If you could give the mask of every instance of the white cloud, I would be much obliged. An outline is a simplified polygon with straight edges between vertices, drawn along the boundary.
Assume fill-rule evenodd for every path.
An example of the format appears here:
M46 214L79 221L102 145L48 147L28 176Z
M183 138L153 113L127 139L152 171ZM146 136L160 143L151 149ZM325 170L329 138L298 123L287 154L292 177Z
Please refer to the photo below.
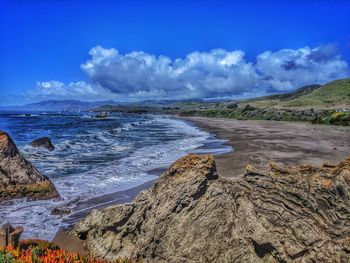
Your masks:
M59 99L72 99L89 100L93 100L101 97L114 96L109 91L102 88L97 85L93 85L85 82L84 81L72 82L68 84L63 83L58 81L48 81L42 82L38 81L34 90L26 95L31 98L46 99L50 98Z
M93 83L98 84L114 93L121 94L133 97L144 97L151 96L156 97L180 98L197 97L218 96L239 93L247 88L253 88L259 77L256 72L252 63L246 62L244 58L244 52L240 51L229 52L222 49L216 49L209 52L194 52L188 55L183 59L178 59L172 60L168 57L162 56L157 57L153 55L142 52L134 52L122 55L115 49L105 49L99 46L90 50L91 59L81 66L82 69L88 76Z
M335 47L330 45L311 49L308 47L302 48L295 50L289 49L285 49L275 52L268 51L258 55L257 59L256 68L265 79L266 81L265 85L269 86L270 85L272 89L279 90L287 90L309 84L318 83L322 84L334 79L345 77L349 75L347 63L335 54Z
M45 91L49 92L49 93L53 91L51 90L60 90L64 85L64 83L57 81L56 81L38 82L40 81L37 82L37 87L39 87L41 88Z
M66 85L58 81L38 82L36 92L42 96L67 97L85 99L162 99L203 98L229 96L241 97L254 96L281 91L288 91L304 85L318 83L322 84L334 79L346 77L350 74L347 63L335 54L334 46L329 45L313 48L306 47L298 49L283 49L275 52L267 51L257 56L255 63L245 60L245 54L242 50L228 51L221 49L215 49L208 52L194 52L189 54L184 58L172 59L165 56L157 56L143 52L133 52L121 55L115 48L106 49L98 45L89 51L91 59L81 65L81 69L86 73L90 83L82 82L71 83Z

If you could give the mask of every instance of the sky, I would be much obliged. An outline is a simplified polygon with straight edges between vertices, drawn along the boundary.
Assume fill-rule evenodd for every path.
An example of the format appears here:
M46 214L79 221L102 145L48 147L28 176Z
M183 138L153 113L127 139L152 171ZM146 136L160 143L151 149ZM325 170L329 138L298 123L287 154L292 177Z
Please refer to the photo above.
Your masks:
M244 1L141 1L19 0L0 1L0 105L22 104L49 99L61 99L135 101L151 99L243 98L290 91L305 85L317 83L323 84L335 79L350 77L350 1L300 0L275 1L271 0L259 1L248 0Z

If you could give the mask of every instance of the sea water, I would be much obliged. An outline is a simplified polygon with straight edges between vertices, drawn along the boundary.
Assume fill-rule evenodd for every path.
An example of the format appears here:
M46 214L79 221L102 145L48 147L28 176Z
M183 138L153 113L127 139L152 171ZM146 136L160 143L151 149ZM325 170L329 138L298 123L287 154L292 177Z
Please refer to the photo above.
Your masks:
M51 239L60 228L68 227L70 215L52 215L51 211L56 207L62 207L74 211L80 210L77 204L93 198L113 193L131 188L157 178L157 174L152 172L158 169L167 167L178 158L190 152L209 153L221 154L233 150L225 142L185 121L165 116L145 114L129 114L115 113L106 118L96 118L90 113L58 113L32 112L30 116L17 112L2 112L0 116L0 129L8 132L13 139L23 156L28 160L43 174L47 176L52 180L61 196L60 200L51 200L29 201L25 199L13 200L0 204L0 223L8 222L14 225L23 225L25 230L23 237ZM42 148L34 148L29 145L31 141L44 136L50 137L56 149L51 152ZM83 208L88 211L98 205L93 202L88 202L88 206Z

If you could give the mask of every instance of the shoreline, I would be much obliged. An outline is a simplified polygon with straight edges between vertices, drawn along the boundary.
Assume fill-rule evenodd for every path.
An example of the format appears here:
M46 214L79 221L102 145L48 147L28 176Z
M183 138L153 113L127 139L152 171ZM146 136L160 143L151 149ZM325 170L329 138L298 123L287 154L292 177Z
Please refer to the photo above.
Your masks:
M306 163L317 166L322 165L325 161L338 162L346 158L350 152L350 127L311 124L307 123L257 120L241 120L200 117L179 117L179 119L188 120L198 127L216 136L217 138L227 140L227 143L234 148L234 151L227 153L215 156L218 173L225 177L233 178L242 175L248 163L256 168L266 170L268 165L272 161L286 165Z
M109 206L127 203L132 201L141 191L146 190L152 187L161 174L167 170L171 164L171 163L167 166L160 166L156 168L146 171L150 175L157 177L138 185L128 188L124 190L119 190L111 193L93 197L86 200L76 202L77 209L72 211L72 213L68 215L66 219L62 220L67 223L68 223L68 227L65 229L68 229L74 224L86 216L90 213L92 209L101 209L105 208ZM219 138L214 134L206 130L199 127L195 124L183 119L179 119L182 121L203 131L208 132L210 136L204 141L203 145L187 153L208 154L213 154L215 157L229 153L233 151L233 147L229 144L227 140ZM173 118L176 119L180 118Z
M57 231L52 241L53 242L68 251L74 252L78 252L82 254L86 254L86 251L82 249L82 244L79 239L75 239L65 233L76 223L87 216L91 211L93 209L102 209L110 206L128 203L134 200L134 199L141 191L150 189L162 173L166 171L169 167L161 166L147 171L148 174L157 176L157 178L147 181L139 185L123 190L112 193L94 197L87 200L76 202L77 209L70 214L63 220L68 226ZM210 133L209 136L203 145L189 152L203 154L205 153L212 154L217 157L218 156L233 151L232 147L224 140L217 137L216 134ZM188 124L206 132L208 130L204 130L196 125L181 118L180 120ZM170 116L175 119L180 119L173 116ZM71 250L72 245L75 249Z

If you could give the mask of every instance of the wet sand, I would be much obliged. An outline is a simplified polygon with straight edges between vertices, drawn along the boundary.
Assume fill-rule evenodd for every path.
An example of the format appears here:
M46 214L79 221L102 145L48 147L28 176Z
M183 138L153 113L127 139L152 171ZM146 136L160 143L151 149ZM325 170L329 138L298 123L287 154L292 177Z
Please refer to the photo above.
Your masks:
M305 123L270 121L244 121L228 119L221 119L197 117L187 117L182 119L190 120L195 125L211 133L216 134L218 138L226 139L230 145L234 148L233 152L221 155L215 157L219 174L228 177L234 177L238 176L244 172L246 165L251 164L257 168L268 169L269 162L273 161L287 165L299 163L308 163L314 165L322 165L324 161L329 161L338 162L342 160L350 154L350 127L346 127L326 125L317 125Z

